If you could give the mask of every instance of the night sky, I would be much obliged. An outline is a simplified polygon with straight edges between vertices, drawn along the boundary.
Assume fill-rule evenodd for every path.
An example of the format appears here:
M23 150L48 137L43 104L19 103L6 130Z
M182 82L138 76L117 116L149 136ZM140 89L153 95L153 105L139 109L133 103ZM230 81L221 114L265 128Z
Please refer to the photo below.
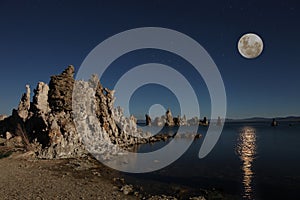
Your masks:
M300 5L299 1L209 1L84 1L30 1L0 0L0 92L0 114L10 114L12 108L16 107L22 94L25 90L25 84L30 84L33 90L39 81L48 82L51 75L58 74L67 66L73 64L77 71L81 64L90 51L105 39L120 32L130 29L141 27L162 27L176 30L189 36L202 45L210 55L218 67L223 79L227 95L227 118L244 118L257 116L268 117L300 115L300 94L299 90L300 82L300 67L299 44L300 28L299 24L300 12ZM139 50L122 56L114 62L101 81L105 87L112 88L120 76L135 65L151 62L156 62L172 66L188 77L197 93L200 104L202 116L210 116L210 101L208 91L201 77L195 76L189 63L175 55L158 50ZM139 118L143 117L151 105L155 103L162 103L166 108L170 107L175 115L179 114L178 103L172 93L166 88L156 85L146 85L135 92L131 99L131 112ZM242 57L237 50L237 42L242 35L249 32L257 33L264 40L264 51L258 58L249 60Z

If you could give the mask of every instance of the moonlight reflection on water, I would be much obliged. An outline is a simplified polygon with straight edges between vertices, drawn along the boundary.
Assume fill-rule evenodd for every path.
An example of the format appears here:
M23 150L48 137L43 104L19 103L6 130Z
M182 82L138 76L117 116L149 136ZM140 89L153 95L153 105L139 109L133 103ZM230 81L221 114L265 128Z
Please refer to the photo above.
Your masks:
M250 127L246 127L241 130L239 136L236 150L242 162L243 178L243 188L244 186L243 197L245 199L253 199L253 191L252 184L253 174L252 165L255 158L256 152L256 138L255 129Z

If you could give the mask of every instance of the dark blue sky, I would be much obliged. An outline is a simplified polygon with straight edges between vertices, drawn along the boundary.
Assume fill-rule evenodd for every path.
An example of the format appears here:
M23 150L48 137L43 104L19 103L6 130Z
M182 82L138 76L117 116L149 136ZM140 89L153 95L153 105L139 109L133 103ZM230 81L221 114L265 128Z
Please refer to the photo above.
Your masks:
M299 22L300 14L299 10L300 5L299 1L168 1L54 1L28 1L0 0L0 65L1 69L0 84L0 113L10 114L12 108L16 107L21 96L25 89L25 84L30 84L33 89L39 81L48 82L51 75L60 73L67 65L72 64L78 69L85 57L94 47L107 38L122 31L133 28L150 26L170 28L188 35L200 43L208 52L216 63L223 78L227 94L228 109L227 116L231 118L237 118L257 116L271 117L276 116L300 115L300 95L299 91L300 81L300 70L299 41L300 29ZM189 70L188 64L172 55L164 52L154 51L145 51L123 56L112 65L111 71L118 71L118 67L125 71L136 65L154 61L172 66L180 70L189 77L195 86L201 106L201 115L210 115L210 102L207 90L200 77L193 77L193 71ZM260 35L264 42L264 50L261 56L256 59L248 60L240 56L237 50L237 42L240 36L248 32L254 32ZM131 108L133 114L143 116L144 111L151 102L147 102L147 106L143 106L141 102L153 96L153 103L165 100L164 95L173 96L163 88L150 87L145 86L137 91L132 98L133 105L137 104L136 108ZM105 87L113 86L115 80L118 76L108 72L107 77L102 80ZM173 108L177 115L176 101L166 101L165 106Z

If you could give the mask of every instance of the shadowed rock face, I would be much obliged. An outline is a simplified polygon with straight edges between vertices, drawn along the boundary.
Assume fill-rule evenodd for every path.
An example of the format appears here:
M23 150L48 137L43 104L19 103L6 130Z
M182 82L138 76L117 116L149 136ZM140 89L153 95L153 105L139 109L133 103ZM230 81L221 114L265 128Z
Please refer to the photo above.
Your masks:
M152 120L151 122L151 117L147 114L145 115L146 121L146 126L151 126Z
M25 130L25 126L24 119L18 114L18 110L13 109L12 114L11 116L7 117L1 121L0 122L0 136L5 137L9 134L10 135L15 136L19 136L23 134L23 132L20 132L19 133L20 126L22 130L23 131Z
M51 110L56 111L71 111L72 109L72 95L74 83L74 67L71 65L66 69L59 75L51 76L51 79L49 85L50 91L49 89L48 99Z
M174 117L173 120L175 126L180 126L180 116L176 117Z

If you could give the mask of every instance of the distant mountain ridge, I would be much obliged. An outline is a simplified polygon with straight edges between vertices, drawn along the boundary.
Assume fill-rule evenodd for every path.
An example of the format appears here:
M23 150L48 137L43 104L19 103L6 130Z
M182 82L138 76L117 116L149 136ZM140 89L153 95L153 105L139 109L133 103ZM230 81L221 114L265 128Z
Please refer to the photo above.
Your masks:
M246 122L257 122L272 121L273 118L275 118L277 122L278 121L289 121L293 122L294 121L299 121L300 123L300 116L288 116L286 117L276 117L271 118L261 117L255 117L240 119L231 119L229 118L225 120L228 122L235 122L233 121L239 122L237 121Z
M286 117L276 117L271 118L263 117L253 117L249 118L239 119L226 118L225 122L270 122L275 118L276 121L281 122L300 122L300 116L288 116ZM147 122L143 119L138 119L137 122L137 124L144 124ZM214 119L215 121L217 120L215 119Z

